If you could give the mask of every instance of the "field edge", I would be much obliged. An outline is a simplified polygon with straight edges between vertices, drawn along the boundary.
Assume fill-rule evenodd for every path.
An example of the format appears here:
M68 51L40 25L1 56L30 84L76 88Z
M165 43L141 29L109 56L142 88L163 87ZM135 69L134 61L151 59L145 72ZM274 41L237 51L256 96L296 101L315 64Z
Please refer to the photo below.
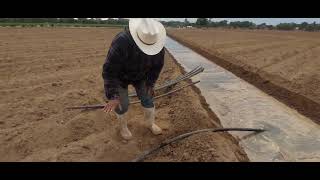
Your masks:
M258 74L250 71L248 71L241 67L225 60L190 43L180 38L168 33L169 37L186 46L205 57L209 60L213 62L227 70L231 72L240 78L248 82L261 90L267 94L275 98L281 102L294 109L303 115L309 118L318 124L320 124L320 104L319 104L304 96L291 91L283 87L277 85L262 77Z
M215 113L209 106L209 105L206 101L204 96L201 93L200 89L194 85L193 86L192 84L191 89L196 94L198 99L199 99L201 106L206 112L210 119L210 121L214 127L221 128L223 127L219 118ZM223 132L227 135L225 136L234 143L237 144L244 152L246 151L240 145L240 140L238 137L234 136L228 132ZM173 61L176 65L181 73L182 74L186 73L186 72L179 62L176 59L169 51L165 48L167 54L171 57ZM186 82L191 83L192 83L192 81L191 79L187 79ZM248 161L250 162L248 155L245 153L245 155ZM219 121L214 121L214 120L218 120Z

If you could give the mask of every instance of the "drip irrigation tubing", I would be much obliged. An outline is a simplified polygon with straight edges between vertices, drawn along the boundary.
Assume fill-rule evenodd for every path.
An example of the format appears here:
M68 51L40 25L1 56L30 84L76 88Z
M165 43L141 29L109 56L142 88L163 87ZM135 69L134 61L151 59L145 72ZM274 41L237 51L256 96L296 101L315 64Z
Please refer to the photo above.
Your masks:
M182 134L173 138L166 140L159 145L151 149L144 152L136 158L130 162L141 162L148 156L159 150L164 147L174 142L184 139L193 135L205 132L216 132L235 131L252 131L256 133L260 133L266 131L265 129L249 128L209 128L211 129L206 129L198 130Z

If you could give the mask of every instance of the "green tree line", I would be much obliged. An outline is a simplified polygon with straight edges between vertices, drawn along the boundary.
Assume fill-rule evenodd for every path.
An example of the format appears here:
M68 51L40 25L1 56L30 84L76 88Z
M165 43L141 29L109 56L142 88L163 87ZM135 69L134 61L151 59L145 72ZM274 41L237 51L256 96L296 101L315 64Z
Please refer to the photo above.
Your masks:
M186 19L185 18L184 22L177 21L161 22L165 25L171 27L185 27L189 26L198 27L214 27L233 28L237 28L256 29L260 29L281 30L294 30L315 31L320 31L320 25L315 22L308 24L310 23L304 22L299 24L295 23L281 23L277 25L268 25L265 23L260 24L256 24L252 22L246 21L241 21L229 22L225 20L221 21L214 21L210 20L213 18L198 18L195 23L191 23Z
M189 26L198 27L212 27L235 28L258 29L293 30L316 31L320 31L320 24L315 23L310 23L304 22L299 24L295 23L281 23L275 26L264 23L260 24L256 24L252 22L246 21L241 21L229 22L225 20L221 21L212 21L212 18L197 18L196 23L191 23L186 18L183 22L179 21L161 21L165 26L170 27L185 27ZM32 26L38 24L42 26L44 25L51 26L59 25L82 26L106 26L110 25L123 26L128 25L129 20L122 18L110 18L106 19L98 18L0 18L0 26L3 25L17 26L18 25L26 26L28 25Z
M110 18L106 19L96 18L0 18L0 24L9 24L13 26L17 25L34 24L32 25L41 24L39 25L48 24L55 25L55 24L59 25L60 24L67 24L82 25L97 24L104 25L102 24L109 25L128 25L129 20L128 19L120 18Z

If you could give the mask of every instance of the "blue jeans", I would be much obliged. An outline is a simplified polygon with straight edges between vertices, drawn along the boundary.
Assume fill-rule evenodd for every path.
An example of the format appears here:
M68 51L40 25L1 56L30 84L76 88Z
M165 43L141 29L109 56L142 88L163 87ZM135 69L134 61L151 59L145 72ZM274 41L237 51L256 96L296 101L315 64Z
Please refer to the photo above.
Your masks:
M152 108L154 107L153 98L152 96L148 94L147 89L147 88L144 82L140 82L133 85L136 91L138 97L141 102L141 105L145 108ZM120 86L119 91L120 100L120 104L121 108L118 106L115 110L116 113L120 115L123 114L128 111L129 103L128 90L128 86L124 87L126 88Z

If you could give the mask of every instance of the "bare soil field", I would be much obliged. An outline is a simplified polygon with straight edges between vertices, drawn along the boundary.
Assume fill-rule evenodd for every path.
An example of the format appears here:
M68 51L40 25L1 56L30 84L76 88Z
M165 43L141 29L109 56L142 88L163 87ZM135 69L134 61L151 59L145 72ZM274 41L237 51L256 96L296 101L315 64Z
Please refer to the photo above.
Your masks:
M305 115L319 123L320 121L320 33L307 32L285 31L239 30L209 29L170 29L168 32L169 36L191 48L221 66L254 85Z
M219 121L214 115L206 109L202 99L195 89L190 87L166 97L156 100L157 113L156 120L164 131L163 135L155 136L145 127L142 110L139 104L130 106L129 112L132 118L128 123L134 137L130 142L123 141L118 134L118 123L115 114L106 114L100 110L91 111L65 110L69 106L99 104L104 102L104 95L103 82L101 74L102 66L107 52L113 38L121 29L103 28L0 28L0 129L0 161L130 161L145 151L157 145L162 141L190 131L205 128L215 127L213 122L218 123ZM146 159L146 161L248 161L247 157L234 138L229 133L206 133L193 136L168 146ZM174 78L184 72L166 52L164 69L161 73L158 83ZM185 85L187 81L180 84Z

